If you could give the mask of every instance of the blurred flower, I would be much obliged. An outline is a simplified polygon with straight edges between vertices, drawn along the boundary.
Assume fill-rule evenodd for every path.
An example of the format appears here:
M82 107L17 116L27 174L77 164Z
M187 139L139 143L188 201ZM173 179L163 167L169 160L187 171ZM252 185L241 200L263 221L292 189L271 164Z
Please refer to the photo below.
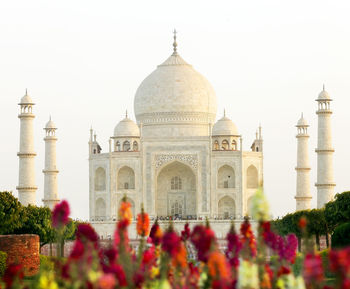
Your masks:
M6 287L4 288L12 288L12 284L17 281L21 281L23 278L24 277L23 266L22 264L9 264L6 269L3 278L4 283L5 281Z
M54 273L51 271L47 272L46 270L44 273L40 275L38 287L40 289L57 289L59 288L57 283L55 282Z
M64 227L69 221L69 218L70 210L68 202L65 200L64 200L59 203L56 204L52 212L52 226L57 229Z
M78 239L76 239L74 243L74 245L69 257L69 258L74 259L79 259L83 256L84 252L84 246L82 242Z
M258 267L257 265L248 261L244 260L240 263L240 264L238 272L238 288L252 289L256 289L259 288Z
M109 273L101 276L98 281L98 288L101 289L112 289L114 288L116 284L116 280L113 274Z
M260 221L265 221L269 219L269 206L266 198L261 187L255 193L252 198L250 210L253 219Z
M158 221L157 219L151 228L150 233L150 237L152 241L152 243L156 246L158 246L160 244L162 237L163 234L161 229L158 223Z
M245 218L244 222L241 225L240 231L241 235L241 242L243 246L244 248L245 246L245 251L249 251L249 258L250 257L256 257L257 253L257 249L255 237L252 230L251 225L249 222L248 218ZM246 259L248 256L245 256Z
M131 204L125 200L123 198L123 202L122 200L121 205L119 211L119 220L121 221L125 221L127 226L128 225L131 223L132 219L132 215Z
M311 284L314 282L321 282L324 278L324 274L322 264L322 260L320 255L316 255L309 253L305 256L304 263L304 269L303 274L306 284Z
M175 255L179 253L180 247L181 239L173 229L171 226L168 231L164 234L162 241L162 249L169 254L172 258L175 257L177 256Z
M229 280L230 276L230 274L229 265L228 265L225 257L222 253L218 251L213 251L215 252L210 253L208 261L208 271L210 276L214 279L225 280Z
M183 242L180 242L179 248L177 253L173 258L172 263L174 267L186 268L187 264L187 252L185 246Z
M87 275L88 279L91 283L96 283L99 279L101 275L101 273L94 270L89 270Z
M181 231L181 239L185 242L189 239L190 235L191 231L190 233L189 223L186 223L184 227L184 229L185 230Z
M200 225L198 225L194 227L194 228L191 235L191 240L193 244L197 250L197 254L198 260L205 262L207 262L209 253L212 248L216 246L216 242L215 233L209 228L211 227Z
M299 220L298 225L301 230L304 230L306 228L307 224L307 220L305 216L302 216Z
M93 243L97 243L98 239L98 235L97 234L91 225L86 223L82 223L84 224L79 224L77 229L76 238L84 243L84 242L89 241Z
M144 210L142 206L141 212L137 217L137 234L143 237L147 236L149 232L149 228L150 220L148 214L144 212Z
M229 262L232 267L237 268L239 264L239 252L240 252L242 248L242 244L240 241L239 235L237 233L236 235L234 224L231 224L230 230L226 237L227 243L226 257L227 257Z

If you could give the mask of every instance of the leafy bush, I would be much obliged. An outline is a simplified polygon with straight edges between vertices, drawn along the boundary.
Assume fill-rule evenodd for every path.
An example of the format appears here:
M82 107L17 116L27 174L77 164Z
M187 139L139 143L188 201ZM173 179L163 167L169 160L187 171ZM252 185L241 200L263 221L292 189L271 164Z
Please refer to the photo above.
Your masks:
M304 259L304 255L302 253L298 253L296 257L295 262L292 266L292 270L295 276L298 276L302 274L302 271Z
M40 267L47 270L54 270L54 257L52 257L44 255L40 255Z
M6 268L6 264L7 254L5 252L1 251L0 252L0 275L1 277L4 273Z
M337 226L332 235L332 247L337 248L345 247L350 245L350 222Z

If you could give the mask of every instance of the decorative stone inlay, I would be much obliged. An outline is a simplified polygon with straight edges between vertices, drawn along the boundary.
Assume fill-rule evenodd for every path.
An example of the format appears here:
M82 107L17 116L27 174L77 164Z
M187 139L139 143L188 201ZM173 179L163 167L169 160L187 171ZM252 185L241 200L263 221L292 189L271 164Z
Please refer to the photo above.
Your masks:
M155 156L155 165L156 169L158 169L163 166L163 164L176 160L178 160L189 164L192 168L197 169L198 165L198 160L197 155L193 154L161 154Z

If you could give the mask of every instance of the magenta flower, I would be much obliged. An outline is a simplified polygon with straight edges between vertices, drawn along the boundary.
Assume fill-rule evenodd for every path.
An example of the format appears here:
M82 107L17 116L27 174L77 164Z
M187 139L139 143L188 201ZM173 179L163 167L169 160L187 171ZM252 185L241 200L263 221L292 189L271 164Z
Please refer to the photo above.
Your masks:
M52 226L57 229L64 227L69 221L69 218L70 210L68 202L65 200L64 200L57 204L56 204L52 212Z
M76 237L77 239L82 241L82 242L87 241L94 242L92 243L97 243L98 239L98 235L97 234L90 224L79 224L77 230Z

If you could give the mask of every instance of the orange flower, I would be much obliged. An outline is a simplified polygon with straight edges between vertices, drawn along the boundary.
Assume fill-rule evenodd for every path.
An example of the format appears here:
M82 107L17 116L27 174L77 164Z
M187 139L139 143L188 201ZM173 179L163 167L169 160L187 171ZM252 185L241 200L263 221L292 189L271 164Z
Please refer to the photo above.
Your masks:
M119 217L121 221L127 221L128 225L129 224L131 223L132 217L131 204L129 202L123 201L122 202L119 211Z
M172 263L174 267L177 267L186 268L187 264L187 252L184 243L181 242L181 243L178 250L177 254L173 257Z
M213 279L217 279L228 280L230 276L230 272L228 266L225 256L220 252L218 251L214 251L209 255L208 264L209 274Z
M300 229L302 230L306 227L307 223L307 219L303 216L299 219L299 223L298 224Z
M140 214L138 214L137 221L137 234L143 237L147 236L149 234L149 230L150 220L148 214L144 212L143 207Z

